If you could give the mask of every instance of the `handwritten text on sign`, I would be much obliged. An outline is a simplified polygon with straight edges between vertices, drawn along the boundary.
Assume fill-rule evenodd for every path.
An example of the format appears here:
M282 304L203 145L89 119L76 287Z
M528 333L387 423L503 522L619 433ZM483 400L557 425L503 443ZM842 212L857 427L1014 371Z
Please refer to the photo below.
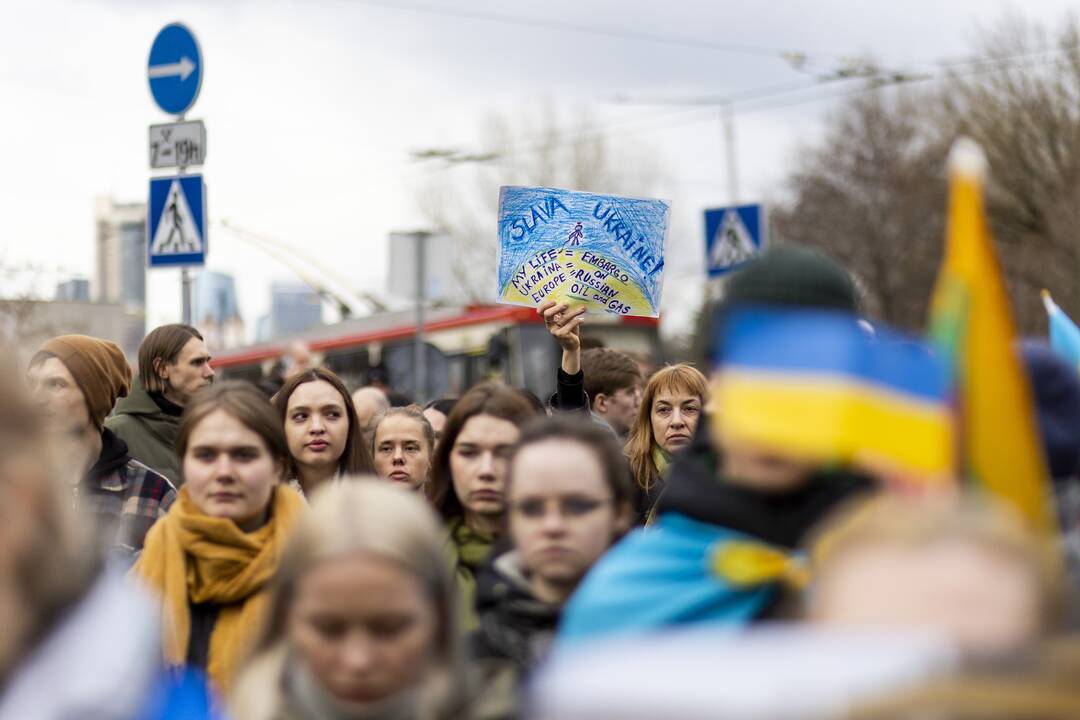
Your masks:
M501 302L535 306L548 299L575 304L586 304L590 309L622 315L657 316L663 284L664 252L670 205L662 201L607 196L556 189L507 186L501 189L499 211L499 294Z

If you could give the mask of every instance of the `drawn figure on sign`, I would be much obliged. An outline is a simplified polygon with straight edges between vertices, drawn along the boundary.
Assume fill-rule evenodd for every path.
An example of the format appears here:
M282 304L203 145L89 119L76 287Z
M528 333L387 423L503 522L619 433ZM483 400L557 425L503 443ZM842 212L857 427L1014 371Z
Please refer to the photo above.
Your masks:
M194 250L188 246L192 244L186 239L183 230L183 220L179 211L178 202L179 189L175 189L171 195L169 204L166 210L171 227L162 247L162 252L181 252ZM174 235L178 239L174 241Z
M583 232L582 223L578 222L573 230L569 235L564 245L575 246L579 246L583 237Z

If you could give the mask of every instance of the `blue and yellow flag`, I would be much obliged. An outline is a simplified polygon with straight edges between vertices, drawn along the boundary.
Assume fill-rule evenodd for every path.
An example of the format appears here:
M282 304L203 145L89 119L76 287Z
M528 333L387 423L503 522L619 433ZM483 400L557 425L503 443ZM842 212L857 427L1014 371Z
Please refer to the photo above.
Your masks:
M1051 346L1056 353L1080 372L1080 329L1064 311L1055 304L1048 290L1042 290L1042 299L1049 318L1049 331Z
M971 140L961 139L953 148L949 161L950 193L945 253L932 302L929 333L948 359L955 378L960 431L960 468L964 477L1014 505L1036 527L1050 532L1056 525L1050 501L1048 475L1039 436L1031 389L1015 345L1017 336L1003 276L986 221L983 198L986 162L979 147Z
M837 311L760 308L738 310L726 318L719 334L711 404L717 421L712 424L721 441L746 445L821 464L849 463L891 468L926 478L948 478L956 464L947 367L920 341L884 328L871 330L854 315Z

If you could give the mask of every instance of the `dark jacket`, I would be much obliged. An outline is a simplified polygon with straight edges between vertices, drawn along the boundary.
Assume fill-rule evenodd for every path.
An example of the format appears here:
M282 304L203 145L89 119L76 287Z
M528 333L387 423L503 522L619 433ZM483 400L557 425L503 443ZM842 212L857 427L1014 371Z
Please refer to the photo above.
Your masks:
M519 555L515 552L506 552L496 557L478 572L476 605L481 628L470 636L470 650L475 660L510 661L519 672L526 673L544 659L552 641L561 615L562 608L539 600L533 595L521 567Z
M168 479L131 457L127 444L106 428L102 434L102 449L98 459L76 490L76 506L94 517L97 534L103 547L110 552L126 556L130 560L142 549L146 533L158 518L163 517L176 497L176 490Z
M821 471L810 478L802 487L788 493L767 493L733 485L717 477L718 457L711 446L708 418L702 418L690 446L675 456L662 494L657 502L657 514L678 513L697 521L725 527L781 547L795 549L805 540L809 531L847 500L872 489L873 482L863 474L837 469Z
M146 391L137 377L133 382L129 394L118 401L112 415L106 421L106 426L125 442L132 457L165 476L178 488L181 483L180 464L175 447L180 412L180 408L162 399L158 401Z
M595 564L566 606L559 626L559 643L566 645L605 635L650 632L676 626L709 625L739 626L784 614L786 578L796 576L799 563L793 551L808 539L809 532L844 502L872 489L871 480L858 474L834 470L819 472L793 492L765 493L732 484L717 475L718 461L710 446L707 422L703 417L691 446L675 457L657 508L658 519L653 527L633 531ZM773 575L763 575L760 582L746 583L729 577L722 561L725 554L750 548L787 561Z

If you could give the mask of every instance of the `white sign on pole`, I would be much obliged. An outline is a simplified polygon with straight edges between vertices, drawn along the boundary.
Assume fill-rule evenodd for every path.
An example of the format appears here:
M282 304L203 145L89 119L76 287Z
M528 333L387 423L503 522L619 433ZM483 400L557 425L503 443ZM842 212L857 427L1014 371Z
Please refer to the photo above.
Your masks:
M200 120L153 125L149 126L149 159L151 169L163 168L196 166L204 164L206 151L206 133L204 123Z

